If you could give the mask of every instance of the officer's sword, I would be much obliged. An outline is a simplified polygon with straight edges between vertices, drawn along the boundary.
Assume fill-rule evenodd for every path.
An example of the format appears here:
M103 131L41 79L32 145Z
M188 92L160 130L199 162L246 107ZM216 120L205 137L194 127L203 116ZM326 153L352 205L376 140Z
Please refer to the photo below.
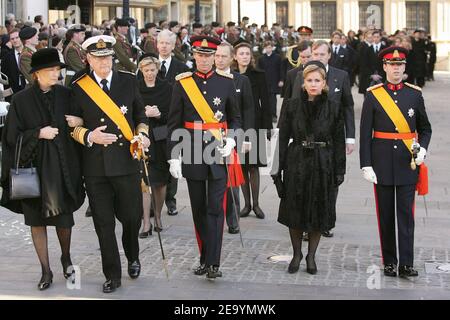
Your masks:
M236 202L234 194L232 185L231 184L231 177L228 168L228 166L226 161L226 157L224 157L224 161L225 167L227 174L228 180L230 183L229 191L231 194L233 205L234 213L236 217L236 221L238 225L240 238L241 244L244 249L244 246L243 239L239 222L239 217L238 215ZM224 145L223 139L222 132L221 133L221 145L222 149Z
M169 276L167 262L165 256L161 238L160 232L158 228L156 228L157 233L160 246L161 253L162 255L163 265L166 275L167 279L169 279ZM142 145L141 143L142 156L142 160L144 168L145 176L147 184L148 192L151 193L150 188L149 176L147 167L146 162L144 158L145 153ZM155 216L155 226L156 224L156 214Z

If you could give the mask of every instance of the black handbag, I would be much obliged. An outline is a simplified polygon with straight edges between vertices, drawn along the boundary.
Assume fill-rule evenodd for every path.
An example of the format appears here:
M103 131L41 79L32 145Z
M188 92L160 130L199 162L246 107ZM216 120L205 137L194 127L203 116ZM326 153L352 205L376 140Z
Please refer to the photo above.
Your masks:
M18 200L34 198L38 198L41 196L40 187L40 181L39 176L35 167L25 168L19 168L19 162L22 144L23 137L21 134L18 139L16 144L15 157L15 168L10 168L10 185L9 183L10 191L10 200Z

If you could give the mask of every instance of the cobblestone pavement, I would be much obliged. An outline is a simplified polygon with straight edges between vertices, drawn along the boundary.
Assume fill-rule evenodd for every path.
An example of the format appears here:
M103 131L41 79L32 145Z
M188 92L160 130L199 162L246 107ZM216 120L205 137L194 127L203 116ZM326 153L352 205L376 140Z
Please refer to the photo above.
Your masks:
M38 292L35 287L40 277L40 270L28 227L24 226L22 216L13 214L1 207L0 214L0 298L56 298L171 299L403 299L450 299L450 272L439 271L436 267L441 263L450 263L450 203L449 199L450 179L450 130L449 93L450 73L441 73L436 76L436 82L427 83L424 93L427 108L433 128L433 135L429 153L430 194L426 197L428 213L422 199L416 199L416 219L415 264L420 276L412 281L397 278L377 277L377 268L381 268L381 257L372 187L360 177L358 152L348 157L348 166L346 180L340 190L338 205L338 214L334 238L321 240L316 259L319 271L317 275L312 276L305 272L306 266L303 260L299 272L292 275L286 272L291 252L287 229L276 222L278 201L274 187L267 175L262 178L261 204L266 213L267 218L263 220L256 219L254 215L240 220L244 244L243 248L238 235L224 234L221 269L225 276L215 281L208 281L192 274L192 269L199 260L185 181L180 181L178 196L179 215L172 217L163 213L164 230L161 234L166 255L169 275L167 280L156 234L148 239L140 240L142 271L139 280L130 280L126 273L127 262L122 250L123 286L115 293L107 296L100 292L104 279L101 270L100 251L91 218L84 218L85 205L75 215L76 225L73 232L72 251L72 261L81 269L81 290L69 290L62 275L59 260L60 250L54 230L49 228L49 248L52 268L55 275L53 287L45 292ZM354 89L356 121L358 125L362 99ZM279 262L272 262L271 256L278 256ZM116 231L119 238L121 233L119 224ZM378 290L368 288L379 285ZM304 242L303 253L307 250Z

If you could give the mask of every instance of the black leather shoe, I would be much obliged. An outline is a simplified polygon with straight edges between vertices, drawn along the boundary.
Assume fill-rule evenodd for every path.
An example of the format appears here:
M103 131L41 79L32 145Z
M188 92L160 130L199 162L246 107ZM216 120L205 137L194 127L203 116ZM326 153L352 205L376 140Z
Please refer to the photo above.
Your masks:
M141 269L141 265L138 259L134 261L130 263L128 263L128 273L131 278L134 279L138 278L140 274Z
M42 276L38 284L38 289L41 291L48 289L52 283L53 277L53 273L50 271L51 272L42 274Z
M298 272L301 261L303 257L303 255L301 254L299 259L298 259L294 256L291 261L288 268L288 273L292 273L291 274Z
M195 269L194 270L194 274L197 275L203 275L207 273L207 268L205 264L201 264Z
M207 268L207 272L206 277L209 279L214 279L218 277L222 277L222 273L219 269L219 267L215 266L210 266Z
M322 236L329 238L333 237L334 235L335 234L331 231L330 230L322 232Z
M228 229L228 233L233 234L238 234L240 231L239 227L229 227Z
M396 277L397 275L397 266L394 264L386 264L384 267L384 275L390 277Z
M67 270L72 264L70 257L66 258L62 256L60 258L63 269L63 274L65 278L66 279L67 279L73 275L74 271L73 269L72 272L68 273Z
M121 286L121 280L119 279L117 280L107 280L103 285L103 292L106 293L110 293L114 292L118 288Z
M403 278L413 277L417 277L418 276L418 272L411 266L399 266L399 276Z
M170 207L172 208L168 208L168 215L173 216L174 216L178 214L177 208L176 210L176 207Z
M139 235L140 240L141 239L144 239L150 237L152 234L152 227L153 227L150 223L150 228L149 230L145 232L141 232Z
M241 210L239 215L241 216L239 217L247 217L250 213L252 209L250 206L243 206L245 207Z
M265 217L265 215L261 208L259 206L255 206L254 205L253 210L257 218L262 219L266 218Z
M313 275L317 273L317 265L316 265L314 257L313 257L311 262L309 259L309 255L307 255L306 258L307 268L306 270L308 273Z

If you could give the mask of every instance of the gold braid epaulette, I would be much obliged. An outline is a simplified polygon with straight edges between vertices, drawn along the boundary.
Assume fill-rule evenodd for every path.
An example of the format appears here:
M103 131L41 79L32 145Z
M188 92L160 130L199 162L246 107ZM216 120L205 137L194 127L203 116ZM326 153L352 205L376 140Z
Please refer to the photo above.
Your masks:
M382 84L384 83L381 83L374 85L366 89L367 92L371 91L384 85Z
M418 86L414 85L407 82L404 82L405 86L406 84L407 86L417 90L421 92L423 90Z
M224 71L218 70L217 69L215 70L218 75L231 79L234 79L234 75L230 73L222 72Z
M192 72L186 72L182 73L176 76L175 79L177 81L181 80L185 78L190 77L192 76Z
M294 67L299 67L301 64L300 54L297 60L294 60L292 57L292 55L293 49L297 47L297 45L289 47L288 48L286 55L287 58L290 64Z

